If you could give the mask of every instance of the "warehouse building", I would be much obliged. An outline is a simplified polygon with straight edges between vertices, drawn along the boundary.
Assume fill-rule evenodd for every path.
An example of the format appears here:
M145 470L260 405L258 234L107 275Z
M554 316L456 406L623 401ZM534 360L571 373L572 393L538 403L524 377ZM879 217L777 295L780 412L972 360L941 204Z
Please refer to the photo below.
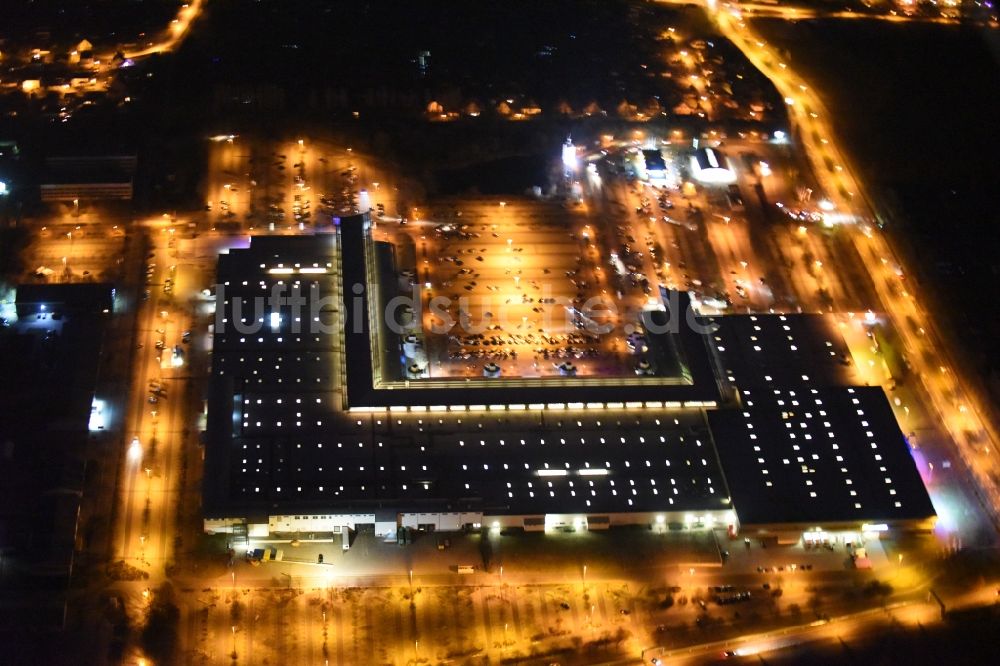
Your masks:
M249 247L220 257L204 497L206 531L243 533L252 536L363 530L391 539L403 528L446 530L491 528L558 531L608 528L629 524L664 530L724 528L731 533L788 534L822 526L857 529L869 523L923 529L935 515L882 389L856 386L847 348L826 318L812 315L736 315L702 319L708 334L684 326L670 342L684 370L674 377L585 381L592 378L450 382L399 379L379 367L378 285L370 283L379 250L367 231L367 216L343 219L338 233L308 237L254 237ZM306 295L306 306L283 303L270 306L264 296L294 288ZM241 306L256 298L266 303L250 313Z
M704 184L726 184L735 182L736 176L730 165L727 157L720 151L714 148L706 147L697 149L690 159L690 168L695 179Z

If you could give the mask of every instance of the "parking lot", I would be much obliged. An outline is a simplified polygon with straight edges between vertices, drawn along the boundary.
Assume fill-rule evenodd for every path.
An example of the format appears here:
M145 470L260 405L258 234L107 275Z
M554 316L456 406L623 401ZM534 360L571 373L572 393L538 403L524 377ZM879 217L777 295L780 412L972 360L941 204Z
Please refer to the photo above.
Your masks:
M382 202L389 202L389 212L395 216L395 188L384 173L373 165L371 159L358 154L352 148L312 139L273 140L226 134L209 138L209 162L205 209L213 229L286 232L306 231L314 227L329 228L334 216L354 213L372 203L376 197Z
M586 664L637 653L652 645L680 646L803 620L806 612L833 612L867 598L861 591L891 566L881 559L875 572L847 570L843 545L806 549L804 544L767 547L715 538L710 531L656 534L643 529L565 534L491 535L490 569L483 568L480 535L425 533L403 548L360 534L346 553L335 543L276 544L284 550L285 560L254 567L241 563L219 575L215 587L183 590L184 602L195 610L186 616L184 634L193 661L222 664L235 651L240 659L297 662L327 659L333 663L478 663L483 659L521 659L528 663ZM720 567L718 544L732 553ZM325 565L315 565L316 550L326 551ZM459 564L472 565L473 574L458 574ZM868 546L873 553L881 552L876 543ZM444 538L450 546L438 549Z
M829 207L786 143L762 135L716 134L703 137L699 145L716 147L731 172L729 181L700 183L691 166L691 139L674 132L606 143L601 151L585 150L590 166L579 177L587 210L605 221L604 227L611 236L605 242L652 283L694 293L703 312L789 311L862 311L874 302L870 286L856 268L858 259L837 226L852 221ZM667 170L663 177L648 179L633 166L642 146L662 154Z
M520 198L509 200L470 198L438 203L405 224L380 223L375 238L393 241L402 270L420 293L424 308L423 330L426 336L431 377L483 376L486 365L493 363L504 376L537 377L567 375L590 376L619 376L633 374L638 359L631 351L627 336L638 328L638 314L646 298L619 292L608 275L611 270L601 259L608 254L600 245L602 239L582 209Z

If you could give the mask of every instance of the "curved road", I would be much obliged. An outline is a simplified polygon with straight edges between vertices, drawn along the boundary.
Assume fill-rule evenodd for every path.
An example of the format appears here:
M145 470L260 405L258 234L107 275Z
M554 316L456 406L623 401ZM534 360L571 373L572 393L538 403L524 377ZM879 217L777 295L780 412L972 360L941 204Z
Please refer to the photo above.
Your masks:
M146 47L125 53L125 58L134 59L172 50L181 43L188 33L194 20L200 15L206 0L191 0L179 10L177 17L169 25L162 34L160 41L148 43Z

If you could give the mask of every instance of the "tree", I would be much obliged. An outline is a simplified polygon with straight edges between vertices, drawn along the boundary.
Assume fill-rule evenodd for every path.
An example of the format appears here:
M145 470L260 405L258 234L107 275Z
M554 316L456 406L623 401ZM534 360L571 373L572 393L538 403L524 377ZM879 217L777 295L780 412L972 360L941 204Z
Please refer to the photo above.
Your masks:
M820 610L822 607L823 602L821 596L817 593L813 593L808 599L808 604L810 609L817 617L820 616Z
M140 640L144 651L156 663L172 663L176 650L178 635L179 610L175 601L175 594L172 586L169 582L165 582L152 593L146 621L142 631Z
M493 554L493 549L488 528L483 528L481 532L479 547L484 569L487 571L491 570Z
M27 229L22 226L0 228L0 277L10 277L13 283L17 283L25 269L23 253L30 243L31 237Z

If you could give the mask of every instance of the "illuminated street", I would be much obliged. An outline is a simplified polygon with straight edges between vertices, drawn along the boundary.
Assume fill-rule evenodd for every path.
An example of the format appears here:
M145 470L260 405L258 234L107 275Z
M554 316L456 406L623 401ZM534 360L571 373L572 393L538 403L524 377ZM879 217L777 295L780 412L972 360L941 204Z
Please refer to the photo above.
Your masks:
M976 402L981 398L969 395L958 380L949 356L947 343L941 341L932 319L906 285L904 273L897 269L901 264L878 229L867 224L849 230L850 239L868 272L881 306L878 310L887 313L907 351L906 356L929 399L932 410L955 444L959 454L976 478L995 522L1000 505L1000 489L997 485L998 473L994 431L981 420ZM785 97L791 119L800 128L798 136L820 182L839 210L860 218L871 217L869 210L863 203L863 190L853 177L848 163L825 121L826 113L821 101L807 83L797 78L788 65L769 52L766 43L755 36L750 25L741 19L739 10L725 8L715 13L718 25L762 72L766 73Z
M126 58L141 58L147 56L171 51L179 45L187 35L193 23L201 12L207 0L189 0L182 5L175 18L169 24L161 37L156 41L150 42L134 51L130 51L125 54Z

